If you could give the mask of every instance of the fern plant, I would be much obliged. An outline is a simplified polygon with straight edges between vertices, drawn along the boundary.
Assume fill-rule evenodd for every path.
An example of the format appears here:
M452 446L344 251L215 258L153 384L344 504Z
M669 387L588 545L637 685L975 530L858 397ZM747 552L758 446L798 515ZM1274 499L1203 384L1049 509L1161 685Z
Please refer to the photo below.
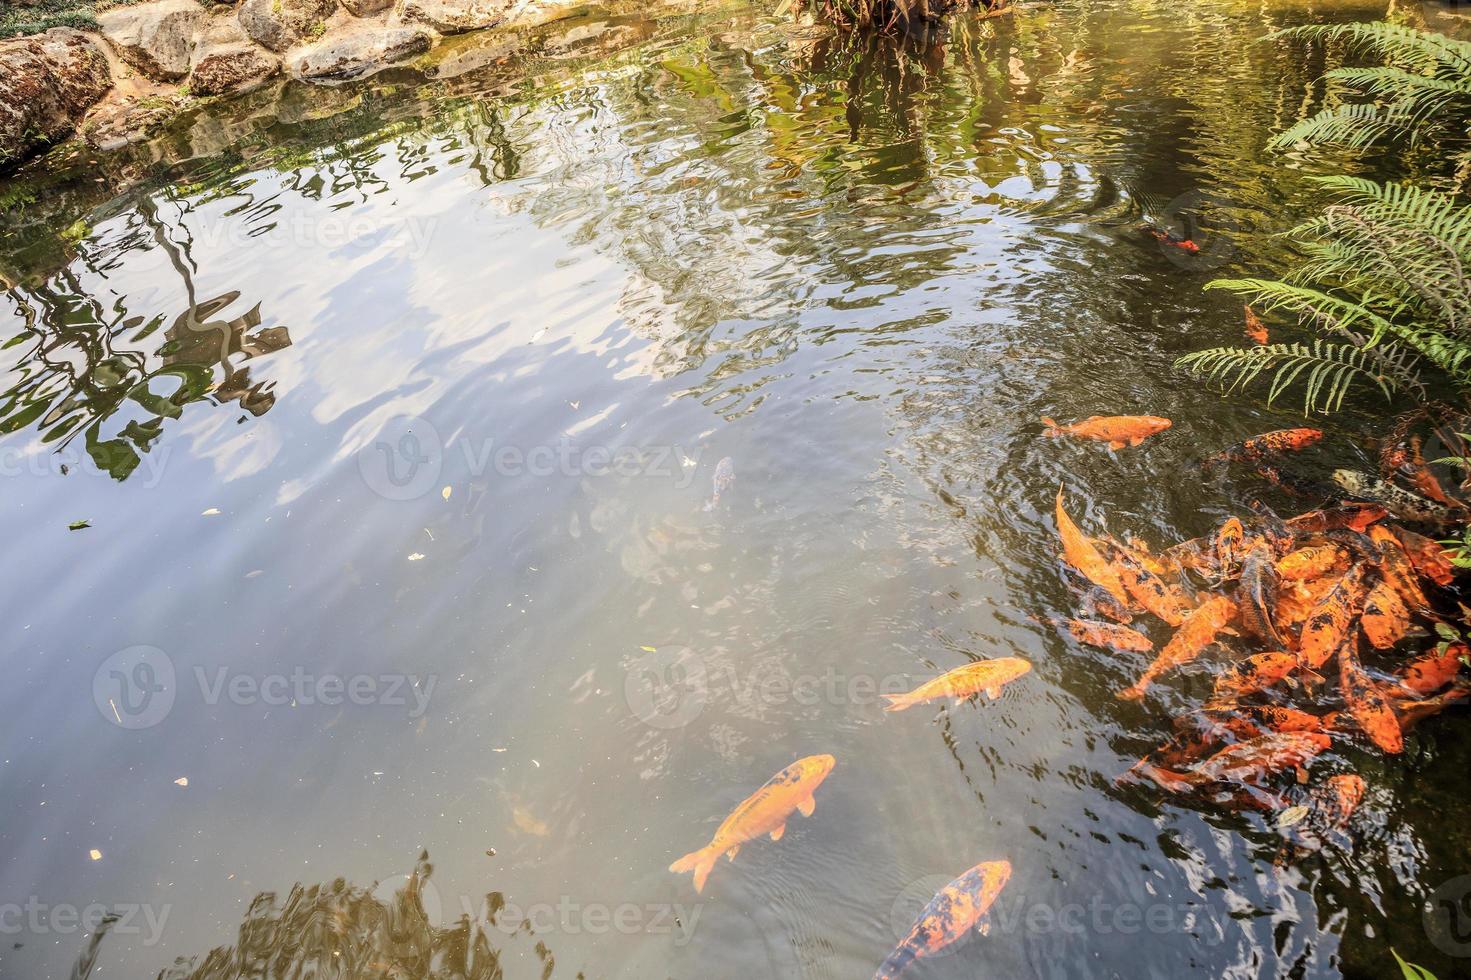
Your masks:
M1339 176L1318 179L1337 196L1337 203L1291 231L1305 258L1281 280L1250 278L1213 281L1207 288L1232 290L1267 312L1286 312L1319 334L1311 344L1276 344L1252 348L1216 348L1187 355L1180 364L1234 391L1265 377L1270 377L1269 402L1302 382L1307 413L1336 411L1356 382L1371 385L1387 398L1406 393L1423 402L1428 397L1421 371L1431 366L1459 387L1471 389L1471 206L1441 192Z
M1455 168L1462 187L1471 175L1471 51L1471 43L1399 24L1381 22L1332 25L1309 25L1284 30L1270 37L1346 42L1351 49L1384 61L1375 67L1344 67L1328 71L1323 77L1339 101L1279 134L1268 146L1279 149L1302 144L1314 145L1335 144L1361 150L1387 137L1400 136L1412 141L1437 138ZM1367 101L1348 101L1346 97L1358 97Z

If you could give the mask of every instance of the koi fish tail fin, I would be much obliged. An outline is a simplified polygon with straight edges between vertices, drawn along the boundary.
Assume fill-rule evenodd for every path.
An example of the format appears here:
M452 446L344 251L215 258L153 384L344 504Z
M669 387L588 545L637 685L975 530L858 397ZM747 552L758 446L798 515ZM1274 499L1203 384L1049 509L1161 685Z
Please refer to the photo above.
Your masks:
M880 695L889 702L885 707L884 711L891 712L900 711L912 706L913 703L909 698L907 694L886 694Z
M893 951L880 967L874 976L874 980L895 980L916 958L916 954L907 941Z
M702 891L705 883L711 871L717 862L721 852L710 846L687 854L669 866L669 871L676 873L694 872L694 882L697 893Z
M1174 793L1181 793L1191 789L1194 785L1188 774L1180 773L1152 765L1146 765L1138 767L1138 771L1152 780L1164 790Z
M1040 420L1045 427L1044 435L1055 438L1063 434L1062 429L1054 418L1042 416Z

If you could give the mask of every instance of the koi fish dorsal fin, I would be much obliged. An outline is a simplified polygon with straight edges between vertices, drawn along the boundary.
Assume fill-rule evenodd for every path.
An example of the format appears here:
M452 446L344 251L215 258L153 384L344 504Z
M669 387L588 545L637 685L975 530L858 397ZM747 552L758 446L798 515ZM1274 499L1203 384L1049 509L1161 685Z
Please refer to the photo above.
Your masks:
M727 860L733 862L740 850L741 845L737 844L729 849L726 853Z
M996 700L1001 696L1002 690L1001 686L997 685L984 688L984 693L986 697L992 700Z
M783 837L786 827L784 823L770 832L770 837L772 841L778 841Z
M797 810L805 817L810 817L813 813L815 809L815 799L810 795L797 805Z

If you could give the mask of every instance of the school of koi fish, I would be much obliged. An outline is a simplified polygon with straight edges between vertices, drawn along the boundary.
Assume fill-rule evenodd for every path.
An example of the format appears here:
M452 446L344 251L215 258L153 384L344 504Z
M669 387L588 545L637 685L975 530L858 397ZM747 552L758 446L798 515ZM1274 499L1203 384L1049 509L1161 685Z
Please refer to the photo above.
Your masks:
M1139 781L1201 804L1268 811L1292 850L1318 850L1325 839L1340 841L1368 787L1354 772L1314 779L1310 768L1330 768L1321 757L1337 743L1361 742L1389 755L1404 751L1404 734L1424 719L1471 697L1471 680L1460 675L1471 653L1447 618L1471 613L1449 591L1455 571L1438 542L1404 524L1440 526L1469 509L1435 480L1413 439L1384 453L1387 479L1339 469L1333 480L1351 498L1283 520L1261 505L1245 520L1229 517L1210 534L1155 552L1143 540L1085 535L1066 513L1061 489L1055 503L1064 563L1082 578L1083 617L1059 624L1078 642L1127 654L1155 654L1155 641L1133 625L1136 615L1157 618L1174 631L1134 682L1117 692L1121 700L1143 702L1164 683L1174 685L1171 704L1183 693L1194 705L1175 719L1174 734L1119 778L1121 782ZM1207 467L1244 463L1268 478L1280 473L1285 458L1322 440L1319 429L1295 428L1259 435L1208 459ZM1085 422L1070 433L1119 446L1121 430L1158 431L1158 419L1128 417ZM1415 486L1413 492L1392 483L1396 476Z
M1353 771L1321 776L1334 743L1361 742L1387 754L1403 752L1405 732L1451 705L1471 699L1471 679L1461 675L1471 653L1446 617L1471 618L1450 592L1456 571L1437 542L1404 524L1441 525L1471 514L1471 506L1442 488L1421 457L1418 440L1408 439L1382 454L1386 479L1339 469L1333 481L1349 498L1284 520L1258 504L1247 519L1227 518L1211 534L1156 551L1140 539L1085 534L1067 513L1061 487L1054 503L1062 557L1084 606L1079 617L1056 622L1076 642L1125 654L1156 655L1118 698L1141 704L1167 685L1195 703L1175 720L1173 735L1120 777L1118 782L1151 785L1181 801L1267 812L1285 841L1280 861L1329 841L1341 843L1368 785ZM691 873L699 893L722 855L732 861L745 843L764 837L781 841L791 814L813 815L817 790L837 764L834 755L801 758L774 776L732 811L707 844L672 863L670 872ZM918 959L936 954L972 932L987 932L987 915L1012 873L1008 860L988 860L969 868L937 893L875 975L875 980L894 980ZM903 694L885 695L889 713L945 698L959 703L981 693L991 700L1032 669L1028 660L1010 656L964 664ZM1209 458L1207 468L1240 463L1289 490L1309 485L1282 475L1285 458L1321 441L1322 431L1299 427L1258 435ZM1095 416L1066 426L1044 417L1045 435L1101 442L1116 452L1169 429L1171 420L1154 416ZM1160 651L1136 617L1150 617L1172 630ZM726 459L716 478L716 499L733 472ZM1260 328L1248 308L1248 334Z

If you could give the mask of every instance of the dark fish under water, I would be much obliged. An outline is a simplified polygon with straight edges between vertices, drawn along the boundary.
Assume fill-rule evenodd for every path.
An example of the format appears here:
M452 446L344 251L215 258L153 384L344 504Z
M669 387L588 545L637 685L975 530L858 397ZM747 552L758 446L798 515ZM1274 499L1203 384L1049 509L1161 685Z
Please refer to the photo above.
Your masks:
M733 460L728 456L720 459L716 466L712 482L712 497L703 509L708 512L715 510L719 504L722 493L730 489L735 479L735 474Z
M1381 504L1395 515L1406 519L1433 524L1449 523L1454 515L1449 508L1419 495L1402 489L1367 473L1346 469L1338 469L1333 472L1333 481L1355 498Z

